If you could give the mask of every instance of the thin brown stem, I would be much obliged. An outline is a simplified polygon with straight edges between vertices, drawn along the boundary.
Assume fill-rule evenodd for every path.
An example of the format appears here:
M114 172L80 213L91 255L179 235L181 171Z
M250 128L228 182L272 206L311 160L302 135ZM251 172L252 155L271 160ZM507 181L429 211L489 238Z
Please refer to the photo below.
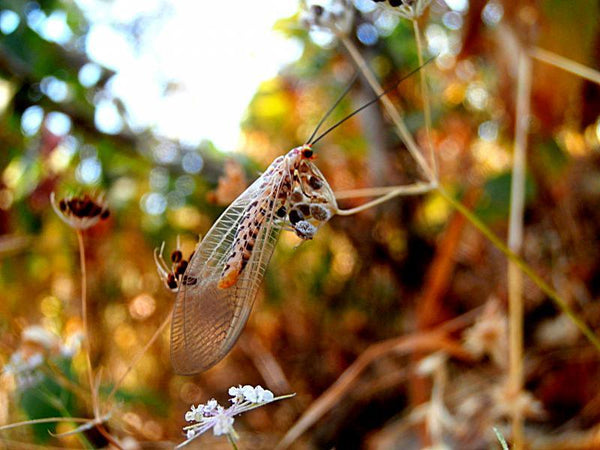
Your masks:
M523 238L523 221L525 197L525 175L527 140L529 126L531 81L531 61L525 51L521 50L519 55L518 70L518 80L516 110L516 124L511 185L511 195L508 240L508 246L515 254L519 254L522 246ZM508 265L509 328L509 391L516 400L523 388L523 275L515 263L509 260ZM524 449L523 422L522 411L516 407L512 412L513 446L515 450Z
M385 202L395 197L402 196L423 194L432 191L437 186L433 183L417 183L409 185L394 187L380 197L376 199L354 208L346 210L342 209L337 209L336 214L346 216L358 213ZM364 196L368 192L365 190L360 193L360 196ZM386 188L378 188L381 189L388 189Z
M600 352L600 339L588 325L583 321L560 295L538 275L534 271L524 260L508 248L508 246L497 236L473 213L459 201L454 198L453 196L440 186L437 191L449 204L466 217L469 222L474 226L499 250L533 281L536 286L550 298L562 310L584 335L596 349Z
M171 320L172 314L172 309L162 323L154 333L150 339L146 344L135 356L125 371L118 380L113 387L108 396L106 403L109 404L114 397L118 389L122 384L124 380L141 358L160 335Z
M382 95L381 101L385 109L396 128L400 137L406 145L409 152L423 172L428 180L432 182L436 180L435 176L431 169L425 160L420 150L409 131L400 114L396 108L389 99L387 95ZM339 37L341 41L376 95L381 95L384 91L380 84L376 79L362 55L351 40L346 36L340 33Z
M113 446L119 450L124 450L121 444L105 429L104 425L100 424L99 424L95 427L109 443Z
M85 248L83 238L83 234L81 230L76 231L78 241L81 272L81 308L83 332L84 336L83 345L86 360L88 381L89 383L92 402L93 413L95 418L99 418L99 407L97 399L97 393L94 386L92 365L91 364L91 347L87 313L87 277L85 255Z
M87 423L92 421L92 419L83 418L61 417L55 417L51 418L47 418L35 419L19 422L9 424L0 426L0 430L5 430L22 426L38 424L47 423L63 422L82 423Z
M562 69L569 72L600 85L600 72L549 51L543 49L538 47L532 47L529 52L532 58L536 59L540 61Z
M421 93L422 97L427 145L430 156L430 161L434 179L438 180L438 171L437 160L434 149L432 137L431 110L429 96L429 91L426 79L426 73L427 67L423 67L419 72L421 85ZM424 66L423 51L423 47L421 37L420 28L418 23L418 19L414 18L412 21L415 38L417 47L417 51L419 66Z

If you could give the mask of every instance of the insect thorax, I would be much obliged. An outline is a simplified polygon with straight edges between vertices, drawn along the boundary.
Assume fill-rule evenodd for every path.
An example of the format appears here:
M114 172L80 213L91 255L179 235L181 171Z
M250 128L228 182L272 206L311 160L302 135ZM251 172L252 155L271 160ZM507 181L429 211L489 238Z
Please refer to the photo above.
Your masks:
M303 146L292 149L287 155L276 158L259 180L259 189L255 198L246 208L235 232L232 247L226 260L219 284L219 288L227 288L234 285L255 250L257 238L263 227L274 222L279 226L289 225L299 237L305 240L312 239L321 225L329 220L335 213L337 206L333 192L323 175L310 160L312 153L311 147Z

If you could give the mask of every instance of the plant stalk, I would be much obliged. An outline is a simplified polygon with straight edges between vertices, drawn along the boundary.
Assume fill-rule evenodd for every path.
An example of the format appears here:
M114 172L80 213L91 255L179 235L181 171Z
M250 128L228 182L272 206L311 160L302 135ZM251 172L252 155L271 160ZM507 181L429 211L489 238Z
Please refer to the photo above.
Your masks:
M97 393L94 387L93 374L91 362L91 347L87 313L87 277L85 257L85 248L83 238L82 230L76 230L78 240L81 274L81 306L82 322L84 337L83 342L87 368L87 373L94 415L95 418L100 417L99 412L99 407L97 399Z

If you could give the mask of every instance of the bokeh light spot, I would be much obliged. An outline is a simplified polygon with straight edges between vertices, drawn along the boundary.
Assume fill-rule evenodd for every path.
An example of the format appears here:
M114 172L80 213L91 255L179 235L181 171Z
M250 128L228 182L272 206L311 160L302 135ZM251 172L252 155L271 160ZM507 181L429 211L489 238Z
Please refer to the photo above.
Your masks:
M442 21L447 28L451 30L459 30L463 25L463 19L462 15L454 11L449 11L442 16Z
M35 105L27 108L23 113L21 119L21 126L22 130L25 135L30 136L34 135L39 129L42 123L44 115L44 110L39 106Z
M478 110L482 110L486 108L488 104L489 100L489 95L484 86L480 82L476 82L470 84L467 89L466 96L466 100L469 105L470 106Z
M193 152L188 152L183 156L182 161L182 167L184 171L190 174L197 174L202 170L204 163L202 156L197 153Z
M478 134L480 138L487 141L492 142L496 140L498 136L498 123L494 121L487 121L480 124L478 128Z
M70 132L72 123L70 118L65 114L61 112L50 112L46 118L46 126L49 131L55 135L60 136L65 136Z
M482 11L482 19L485 24L489 26L495 26L501 21L504 14L504 10L502 4L494 0L492 0L486 4Z
M167 205L167 201L165 197L161 194L156 192L152 192L144 195L141 200L141 205L143 210L147 213L151 215L159 215L163 213L166 209Z
M81 67L78 73L78 79L81 85L85 87L91 87L95 85L99 81L102 74L102 68L98 64L92 63L87 63Z
M357 27L357 37L359 41L366 45L374 45L378 40L378 32L376 27L370 23L364 22Z
M451 10L463 13L467 11L469 6L469 1L467 0L445 0L446 3Z
M155 167L150 171L149 180L149 184L151 189L155 191L162 191L166 190L169 184L169 180L170 178L168 169L161 167Z
M71 38L73 34L67 22L67 16L65 11L59 10L55 10L42 22L40 31L36 30L46 39L61 44L66 44Z
M140 294L133 299L129 304L129 312L132 318L140 321L146 319L152 315L155 311L156 307L156 301L151 295L147 294Z
M5 10L0 13L0 30L3 34L8 35L12 33L16 30L20 23L20 19L18 14L11 10Z
M40 83L40 88L43 93L54 102L61 102L68 98L69 92L68 85L63 81L53 76L49 76L43 78Z
M102 173L102 169L100 161L95 157L89 157L82 160L76 169L76 176L79 181L85 184L94 184L98 182Z
M94 121L97 129L102 132L108 134L117 134L123 129L123 121L116 106L113 102L106 100L101 100L96 106Z
M175 183L176 189L181 193L186 196L192 194L195 189L195 181L193 177L189 175L183 175L178 177Z

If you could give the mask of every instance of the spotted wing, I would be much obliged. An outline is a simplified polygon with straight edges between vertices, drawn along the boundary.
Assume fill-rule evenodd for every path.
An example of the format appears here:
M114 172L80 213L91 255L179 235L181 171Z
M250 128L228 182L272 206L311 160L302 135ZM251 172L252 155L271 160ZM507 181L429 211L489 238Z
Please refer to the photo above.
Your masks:
M265 220L260 228L250 259L234 285L223 290L217 286L230 250L233 244L235 234L244 213L249 204L261 195L265 195L264 180L259 179L231 204L216 222L196 249L187 269L176 298L173 314L171 333L171 359L175 372L179 374L191 374L206 370L221 360L235 344L248 318L259 286L281 231L281 224L275 221L273 211L268 211Z

